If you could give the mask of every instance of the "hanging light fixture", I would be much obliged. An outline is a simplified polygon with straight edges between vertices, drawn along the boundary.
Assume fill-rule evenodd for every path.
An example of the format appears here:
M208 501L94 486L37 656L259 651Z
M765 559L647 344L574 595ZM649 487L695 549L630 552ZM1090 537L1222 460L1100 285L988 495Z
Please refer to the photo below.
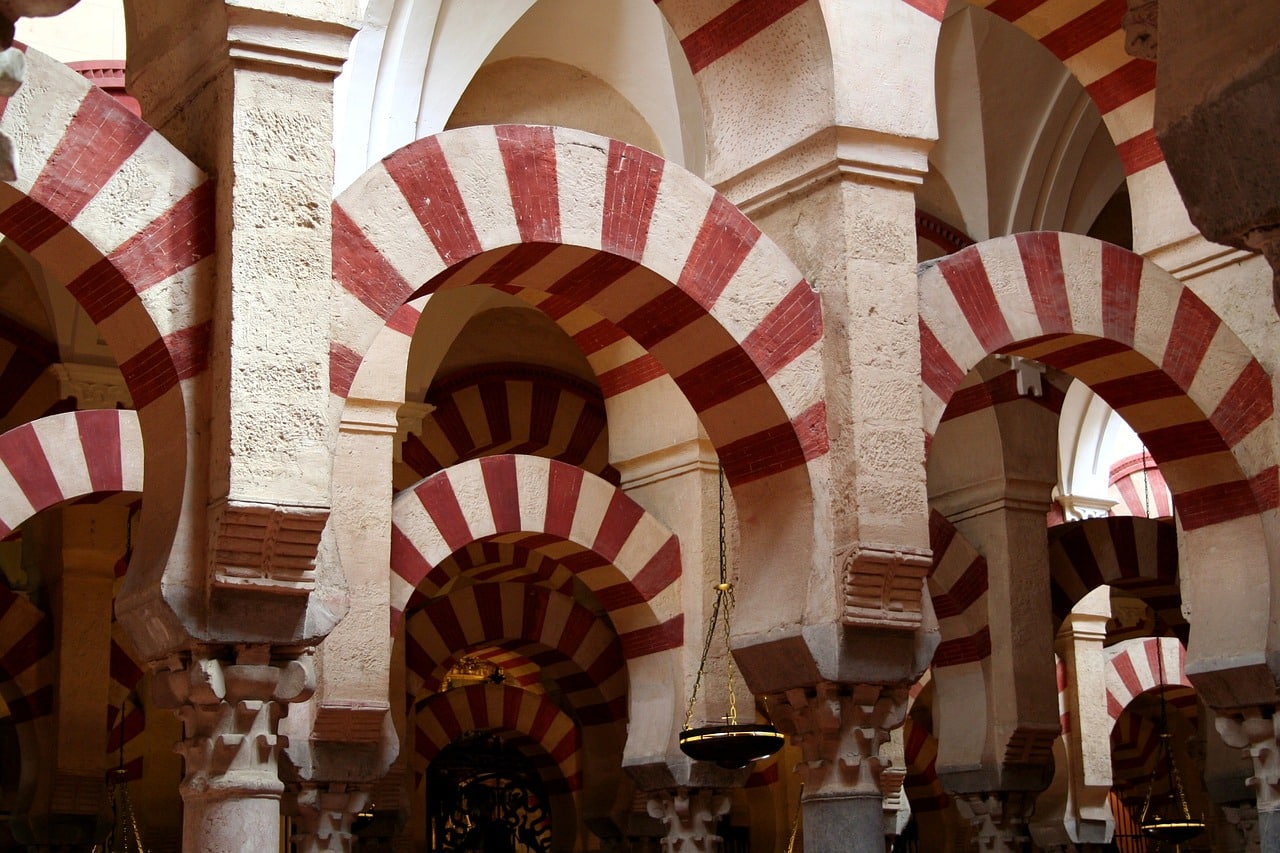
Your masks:
M1179 845L1201 834L1206 828L1204 821L1192 817L1174 757L1167 717L1167 705L1163 688L1165 679L1162 649L1158 654L1160 681L1160 718L1156 761L1153 768L1139 822L1139 828L1142 835L1164 843ZM1161 774L1162 762L1169 790L1166 796L1156 797L1156 786ZM1159 617L1156 613L1156 638L1159 643Z
M733 585L728 581L726 553L724 477L720 467L718 485L719 538L719 581L715 587L716 593L698 668L690 698L683 729L679 736L679 746L684 753L695 760L712 762L727 769L742 769L752 761L768 757L778 751L783 744L784 736L770 724L738 724L734 679L734 665L730 649L731 617L734 606ZM693 712L701 682L706 669L708 656L720 618L723 617L723 635L728 684L729 712L722 724L691 728Z

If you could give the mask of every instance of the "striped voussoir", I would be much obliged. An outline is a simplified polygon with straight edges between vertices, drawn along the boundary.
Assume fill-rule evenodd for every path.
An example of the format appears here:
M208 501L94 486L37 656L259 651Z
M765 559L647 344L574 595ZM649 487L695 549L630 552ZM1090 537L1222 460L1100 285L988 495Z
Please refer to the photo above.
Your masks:
M417 712L414 753L419 768L426 766L448 745L460 736L475 732L492 732L522 752L540 775L550 796L570 794L582 788L581 737L576 724L545 695L503 685L480 684L437 693L425 702Z
M731 483L746 482L798 467L828 450L821 384L821 311L817 293L780 250L737 209L698 178L652 154L617 141L570 129L520 126L483 126L454 130L413 142L373 167L333 203L333 262L338 304L331 353L331 391L345 398L364 354L383 325L408 300L445 289L472 285L538 290L564 300L566 306L586 306L642 347L689 399L717 447Z
M1149 516L1153 518L1172 518L1174 509L1172 497L1162 474L1149 454L1137 454L1118 460L1112 465L1108 478L1111 497L1120 501L1111 511L1115 515Z
M1196 695L1183 670L1185 650L1175 638L1146 637L1123 642L1109 648L1106 672L1108 711L1112 725L1111 731L1113 784L1121 799L1132 807L1138 807L1143 800L1161 751L1159 747L1161 728L1158 716L1147 713L1123 713L1136 696L1162 687L1170 718L1184 717L1189 731L1198 731L1199 708ZM1160 680L1160 660L1162 655L1164 682ZM1171 724L1170 731L1178 731Z
M1184 625L1178 568L1177 533L1173 522L1129 516L1120 516L1065 523L1049 528L1049 556L1054 614L1058 620L1065 619L1077 602L1094 589L1105 584L1124 590L1141 599L1157 613L1163 626Z
M0 434L0 539L8 536L20 525L38 512L61 503L96 494L118 492L141 493L143 484L143 448L137 413L130 410L87 410L49 416Z
M1164 161L1153 130L1156 72L1156 63L1130 56L1126 51L1126 38L1122 23L1128 6L1125 0L972 0L973 4L1010 22L1036 40L1067 66L1094 101L1117 147L1125 173L1131 175Z
M35 51L27 51L26 84L8 99L0 99L0 130L20 140L16 182L0 186L0 231L62 281L93 321L116 358L137 409L144 409L207 367L208 300L194 298L200 262L212 255L215 237L213 184L171 144L109 95L67 67Z
M53 675L54 665L54 640L52 620L26 598L0 583L0 694L15 724L24 724L52 714L54 695Z
M539 689L542 684L550 686L575 708L575 716L584 724L611 722L625 717L627 681L622 647L607 623L569 597L523 583L482 584L461 588L410 613L406 622L406 666L420 681L424 690L437 691L447 671L459 658L493 646L506 654L487 658L503 668L507 682L528 689Z
M909 715L903 727L904 760L907 772L903 787L913 813L921 813L945 811L951 807L951 798L946 792L936 773L937 747L936 739L926 726L920 724Z
M113 621L110 651L107 720L107 746L108 766L117 767L122 758L128 779L140 778L145 748L137 741L145 727L145 715L140 698L136 692L144 674L143 664L136 657L120 623Z
M424 419L421 430L410 431L401 448L402 462L412 470L411 483L462 461L502 453L539 455L580 467L600 477L609 470L607 421L600 390L555 371L521 369L513 366L508 369L487 368L433 384L428 400L434 408Z
M941 639L931 664L936 668L985 660L992 652L987 608L988 569L986 560L940 512L930 510L930 542L934 563L928 582L930 595L939 624Z
M415 588L431 600L452 581L447 558L472 543L496 537L533 534L540 548L567 548L590 555L587 561L558 557L594 595L615 624L627 659L681 646L683 639L683 617L677 581L682 573L679 540L668 528L610 483L573 466L541 457L504 455L466 462L435 474L393 500L391 575L392 628L397 624Z
M1199 298L1168 273L1132 252L1083 236L1053 232L1031 232L988 240L920 269L920 325L926 432L932 436L948 403L970 369L990 353L1021 355L1067 372L1090 387L1136 429L1173 491L1183 527L1190 531L1280 506L1280 480L1269 453L1275 433L1273 397L1267 373L1243 344Z

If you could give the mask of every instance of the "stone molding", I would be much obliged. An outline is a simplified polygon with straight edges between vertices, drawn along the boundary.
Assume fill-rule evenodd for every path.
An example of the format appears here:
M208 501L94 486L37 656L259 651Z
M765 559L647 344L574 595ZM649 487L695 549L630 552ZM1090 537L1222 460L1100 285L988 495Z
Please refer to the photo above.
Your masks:
M932 568L932 552L928 549L861 543L852 548L844 557L842 569L842 587L844 600L841 622L848 626L888 628L910 631L918 630L923 622L924 579Z
M1280 746L1277 742L1277 722L1273 707L1251 707L1225 712L1218 712L1215 717L1215 729L1227 745L1238 748L1252 761L1254 775L1246 780L1246 785L1254 790L1258 812L1280 812Z
M380 743L383 738L383 723L390 710L390 702L329 702L321 701L317 708L311 734L311 740L353 743Z
M251 590L276 594L307 596L315 587L315 562L322 533L329 516L328 508L265 504L225 499L212 509L210 574L214 588Z

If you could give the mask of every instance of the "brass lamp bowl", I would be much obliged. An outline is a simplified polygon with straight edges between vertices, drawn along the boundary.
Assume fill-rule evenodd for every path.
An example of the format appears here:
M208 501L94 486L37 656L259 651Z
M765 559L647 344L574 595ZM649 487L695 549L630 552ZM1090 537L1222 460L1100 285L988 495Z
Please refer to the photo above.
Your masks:
M679 736L679 748L694 760L712 762L726 769L742 769L753 761L773 755L784 745L784 736L773 726L764 724L710 726L682 731Z

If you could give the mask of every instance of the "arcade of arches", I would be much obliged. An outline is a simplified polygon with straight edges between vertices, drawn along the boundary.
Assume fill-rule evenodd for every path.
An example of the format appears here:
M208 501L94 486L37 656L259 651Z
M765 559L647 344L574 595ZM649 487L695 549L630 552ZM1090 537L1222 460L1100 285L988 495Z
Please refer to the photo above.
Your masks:
M0 850L252 851L1133 851L1158 849L1138 831L1145 804L1181 789L1202 832L1180 850L1280 852L1280 595L1280 440L1273 403L1280 360L1271 260L1280 265L1275 4L1260 1L990 0L39 0L13 0L17 38L0 65L0 483ZM738 769L690 759L676 745L682 728L721 721L732 711L785 733L782 751ZM733 586L730 643L702 651L722 565Z

